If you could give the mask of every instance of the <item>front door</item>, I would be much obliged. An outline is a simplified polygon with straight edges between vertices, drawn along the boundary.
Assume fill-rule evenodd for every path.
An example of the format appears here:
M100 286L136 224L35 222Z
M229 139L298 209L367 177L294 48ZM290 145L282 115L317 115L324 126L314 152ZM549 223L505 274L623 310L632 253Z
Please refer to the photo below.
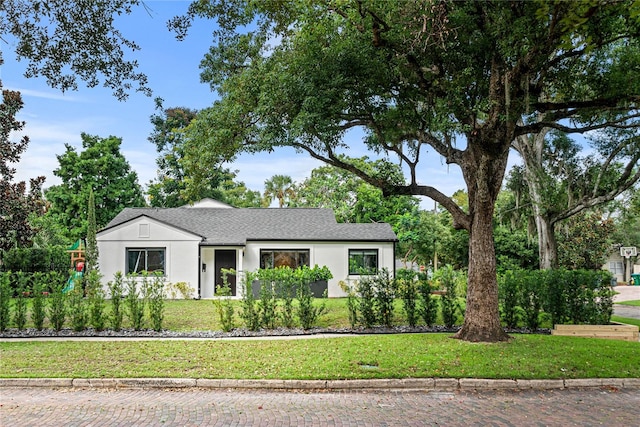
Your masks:
M215 268L216 276L215 287L217 291L218 286L223 286L223 278L222 269L236 269L236 250L215 250ZM227 281L231 290L231 294L235 296L236 294L236 275L227 275Z

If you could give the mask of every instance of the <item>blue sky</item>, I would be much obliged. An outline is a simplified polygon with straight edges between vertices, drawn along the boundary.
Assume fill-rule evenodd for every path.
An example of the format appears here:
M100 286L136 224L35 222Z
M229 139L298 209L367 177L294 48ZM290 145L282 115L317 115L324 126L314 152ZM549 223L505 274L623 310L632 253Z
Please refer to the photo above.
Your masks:
M44 79L27 79L22 76L27 62L16 62L12 45L0 41L5 63L0 68L0 78L5 89L20 90L25 104L18 118L26 122L24 134L30 137L30 144L17 167L16 180L24 180L41 175L47 176L45 186L59 184L60 180L52 174L58 163L55 156L63 153L65 143L81 149L81 132L104 137L112 135L123 138L121 150L138 176L140 184L144 185L156 176L155 147L147 139L153 128L148 118L156 112L153 98L157 96L163 98L165 107L185 107L200 109L210 106L217 97L207 85L200 83L200 61L212 42L212 23L200 21L196 24L185 41L178 42L165 26L167 20L186 11L189 1L146 1L149 11L139 7L133 14L121 19L117 24L124 36L141 45L141 51L129 53L128 59L136 59L139 64L139 71L145 73L154 92L153 97L147 97L139 93L131 93L127 101L122 102L113 97L111 91L100 87L87 88L80 82L78 91L64 93L48 87ZM242 155L235 163L226 166L233 170L238 170L238 178L253 190L264 191L264 181L276 174L287 174L299 183L309 176L311 170L321 164L303 154L297 154L292 150L280 150L270 154ZM448 167L437 155L422 156L421 163L426 161L418 178L422 183L432 185L449 195L466 186L456 165ZM354 136L352 156L366 155L364 149L358 150L358 138ZM432 202L425 199L423 206L432 208Z

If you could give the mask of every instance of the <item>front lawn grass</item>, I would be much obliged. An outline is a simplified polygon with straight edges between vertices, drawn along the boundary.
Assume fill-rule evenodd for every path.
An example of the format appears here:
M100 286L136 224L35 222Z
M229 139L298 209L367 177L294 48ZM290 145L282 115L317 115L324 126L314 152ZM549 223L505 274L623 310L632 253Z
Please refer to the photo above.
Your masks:
M640 327L640 321L639 319L627 318L613 315L611 318L611 321L614 322L622 323L630 325L634 325Z
M0 342L0 377L35 378L112 378L137 377L256 379L323 379L416 378L444 377L548 379L567 378L615 378L640 377L639 343L595 339L541 335L514 335L511 342L492 344L470 343L452 339L450 334L400 334L385 335L287 340L283 339L194 341L184 340L142 341L84 341Z
M616 304L632 306L640 307L640 300L630 300L632 301L627 301L617 302Z

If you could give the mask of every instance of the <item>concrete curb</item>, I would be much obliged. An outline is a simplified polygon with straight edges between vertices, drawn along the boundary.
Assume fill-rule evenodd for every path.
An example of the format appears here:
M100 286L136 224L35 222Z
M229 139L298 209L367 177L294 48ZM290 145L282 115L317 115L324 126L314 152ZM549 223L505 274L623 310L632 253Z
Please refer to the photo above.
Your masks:
M280 390L322 390L331 391L348 390L352 391L365 390L421 390L425 391L484 390L540 390L613 387L617 388L640 389L640 378L555 379L530 380L518 379L432 378L345 380L256 380L165 378L99 378L93 379L75 378L0 378L0 388L88 388L111 389L148 389L167 388L174 389L195 388L218 389L257 389Z

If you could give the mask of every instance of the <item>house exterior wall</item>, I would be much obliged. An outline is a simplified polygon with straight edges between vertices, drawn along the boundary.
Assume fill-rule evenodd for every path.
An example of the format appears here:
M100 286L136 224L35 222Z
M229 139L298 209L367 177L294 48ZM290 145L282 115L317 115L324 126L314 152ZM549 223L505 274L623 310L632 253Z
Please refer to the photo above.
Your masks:
M393 273L395 263L394 246L393 242L324 242L250 241L244 250L243 265L242 271L255 271L260 268L260 249L297 249L301 250L308 249L310 257L309 261L310 267L316 266L327 266L334 277L328 282L328 297L343 297L347 295L340 287L339 282L343 281L348 284L353 285L358 279L359 275L349 275L349 249L378 249L378 269L386 268Z
M631 273L635 274L640 272L640 257L633 257L629 260L620 255L620 251L617 248L610 253L608 259L602 267L603 270L611 271L618 283L629 283Z
M99 254L99 263L103 286L113 279L116 272L126 273L126 250L132 248L165 248L165 276L168 283L186 282L189 286L197 291L199 268L198 262L200 237L168 226L146 217L138 219L98 233L97 239Z

